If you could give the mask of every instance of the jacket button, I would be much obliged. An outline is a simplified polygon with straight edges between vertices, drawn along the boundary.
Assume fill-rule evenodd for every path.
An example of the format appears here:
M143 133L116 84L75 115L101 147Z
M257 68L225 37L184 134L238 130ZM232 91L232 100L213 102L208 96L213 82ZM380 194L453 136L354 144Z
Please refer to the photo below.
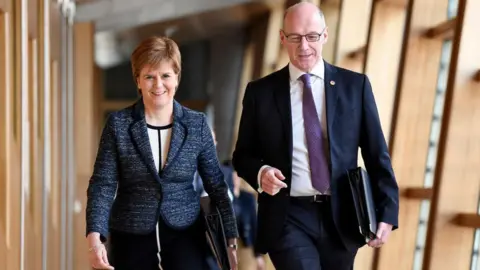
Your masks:
M159 192L158 191L155 195L158 200L160 200L162 197L161 193Z

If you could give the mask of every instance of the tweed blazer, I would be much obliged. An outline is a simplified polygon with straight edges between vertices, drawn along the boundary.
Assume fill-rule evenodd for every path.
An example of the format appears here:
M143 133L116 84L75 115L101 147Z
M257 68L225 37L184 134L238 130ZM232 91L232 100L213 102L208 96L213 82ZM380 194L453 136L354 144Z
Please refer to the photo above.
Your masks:
M202 178L206 191L217 206L221 214L227 239L238 236L233 208L227 193L228 188L219 164L212 136L204 114L187 108L174 101L172 136L166 162L162 170L158 172L155 166L148 135L143 102L142 98L132 106L110 114L103 130L93 171L87 191L86 224L86 233L99 232L102 240L106 239L109 229L138 234L146 234L153 231L159 218L163 218L166 224L175 229L181 229L192 225L199 216L200 210L199 197L193 186L194 173L198 170Z

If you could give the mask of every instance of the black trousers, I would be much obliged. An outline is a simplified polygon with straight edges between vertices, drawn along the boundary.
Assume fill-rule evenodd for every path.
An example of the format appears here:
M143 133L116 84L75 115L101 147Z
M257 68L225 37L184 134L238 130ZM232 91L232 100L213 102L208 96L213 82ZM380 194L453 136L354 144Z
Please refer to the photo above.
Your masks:
M201 216L195 224L184 230L176 230L168 227L160 217L158 225L160 247L161 265L163 270L189 270L193 269L206 270L210 270L207 264L210 257L211 252L208 252L203 220ZM159 266L157 236L156 230L146 235L140 235L115 231L111 231L110 236L110 247L111 263L116 270L159 270Z
M283 229L282 234L274 248L269 254L272 262L277 270L352 270L356 253L347 250L341 241L333 222L330 203L328 202L315 203L306 201L291 197L291 201L286 222Z

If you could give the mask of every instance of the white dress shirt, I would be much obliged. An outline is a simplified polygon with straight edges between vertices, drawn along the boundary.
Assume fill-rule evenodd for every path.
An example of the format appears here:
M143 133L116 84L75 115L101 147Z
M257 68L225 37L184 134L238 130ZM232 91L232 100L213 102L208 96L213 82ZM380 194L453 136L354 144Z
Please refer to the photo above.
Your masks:
M307 145L304 126L303 111L303 83L300 77L306 73L300 70L290 63L288 67L290 76L290 98L291 102L293 147L292 156L292 174L290 196L310 196L320 194L312 185ZM323 60L320 60L310 73L311 77L312 92L318 116L320 120L324 142L327 143L327 126L326 115L325 94L324 75L325 73ZM269 165L263 165L259 171L258 175L259 187L258 191L263 192L260 183L261 172Z

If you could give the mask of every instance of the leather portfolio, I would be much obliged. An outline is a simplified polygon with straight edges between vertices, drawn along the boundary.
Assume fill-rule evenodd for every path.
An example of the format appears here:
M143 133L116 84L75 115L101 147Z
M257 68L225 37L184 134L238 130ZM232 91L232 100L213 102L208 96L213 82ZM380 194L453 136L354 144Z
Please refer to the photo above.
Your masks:
M227 245L227 241L225 236L223 224L222 219L220 213L218 209L210 199L208 196L200 197L200 202L205 221L206 233L207 242L215 258L218 265L219 269L224 270L229 270L231 269L228 257Z
M366 241L376 238L377 225L376 214L376 209L369 176L366 170L360 167L348 171L349 183L359 228L360 234L365 237Z

